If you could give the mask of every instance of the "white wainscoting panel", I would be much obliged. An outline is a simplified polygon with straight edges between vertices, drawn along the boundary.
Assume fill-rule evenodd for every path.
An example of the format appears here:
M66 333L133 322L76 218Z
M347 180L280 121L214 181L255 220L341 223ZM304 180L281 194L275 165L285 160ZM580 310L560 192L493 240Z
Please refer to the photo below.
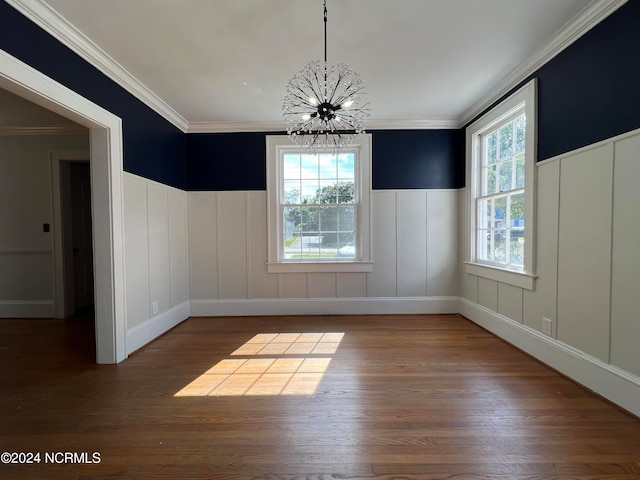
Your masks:
M478 303L488 309L497 312L498 308L498 283L497 281L481 277L478 277Z
M307 275L308 289L308 294L309 298L337 297L337 289L336 282L337 284L336 273L310 273Z
M267 223L266 192L188 192L188 244L190 272L189 293L193 305L198 305L197 311L204 311L217 300L301 299L348 298L419 298L423 305L436 305L439 310L448 302L429 303L422 300L430 298L450 298L458 295L458 249L456 240L458 229L458 191L403 190L399 191L374 191L372 212L374 265L372 273L287 273L269 274L266 269L267 253ZM339 303L350 311L350 303ZM251 302L250 310L257 307L257 302ZM245 302L235 302L244 309ZM399 305L395 302L384 305ZM215 314L212 306L211 315Z
M186 234L186 193L176 189L126 172L123 176L126 295L127 335L126 350L128 354L164 332L189 316L187 249ZM157 312L153 308L153 303L157 303Z
M616 142L615 148L613 218L612 259L611 338L611 363L640 376L640 357L639 353L640 335L640 310L639 306L640 290L640 135Z
M597 148L590 149L562 159L560 174L560 200L558 254L558 304L557 335L559 340L605 361L609 360L609 329L611 249L613 144L606 144Z
M218 210L217 214L218 224L217 230L218 238L218 289L220 298L248 298L248 282L247 215L247 195L243 192L227 192L218 196Z
M367 273L339 273L337 276L337 297L367 297Z
M248 193L249 216L247 218L249 269L249 298L277 298L278 294L278 280L277 275L267 273L266 259L268 255L267 241L268 237L266 212L267 210L267 201L266 192L260 191Z
M397 295L397 242L396 233L397 229L396 202L397 192L383 190L372 192L371 200L372 204L372 256L374 263L373 272L367 274L367 295L371 297L393 297Z
M427 195L427 210L426 214L427 224L427 296L453 295L459 293L459 263L451 260L459 258L459 230L458 226L459 206L459 193L455 190L428 190Z
M557 303L558 222L559 204L560 160L546 162L537 168L538 191L537 196L537 223L536 227L537 239L536 273L538 276L535 290L524 290L523 303L523 322L527 327L542 332L542 317L552 320L552 334L555 338Z
M463 272L462 274L462 297L468 299L474 303L478 303L478 277L474 275Z
M168 205L169 225L170 272L171 308L183 304L189 300L188 285L188 250L187 233L188 229L187 220L187 196L186 192L175 189L169 189L168 195L169 201Z
M217 229L217 199L218 195L214 192L189 192L188 197L188 224L189 232L188 236L189 248L189 290L191 299L218 299L218 252Z
M149 249L149 304L157 303L158 312L169 310L171 293L170 272L169 222L168 199L168 190L166 186L154 183L147 183L147 194Z
M397 199L397 296L427 296L427 191L408 191L398 191Z
M125 174L123 180L124 202L123 201L124 215L126 302L127 329L131 328L147 320L151 315L149 299L150 295L149 274L149 248L147 199L146 180L133 175Z
M498 282L497 309L498 313L519 323L523 323L523 289L512 285Z
M279 288L279 298L289 298L300 299L309 297L308 290L308 274L304 273L293 273L289 274L278 274Z

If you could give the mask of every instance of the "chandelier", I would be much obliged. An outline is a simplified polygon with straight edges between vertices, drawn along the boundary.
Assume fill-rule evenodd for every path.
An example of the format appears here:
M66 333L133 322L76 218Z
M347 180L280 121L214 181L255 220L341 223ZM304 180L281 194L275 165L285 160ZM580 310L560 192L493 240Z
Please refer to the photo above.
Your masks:
M343 63L327 66L327 13L326 0L324 0L324 61L311 61L289 80L282 106L283 116L288 125L287 132L293 142L305 147L309 151L314 152L321 149L330 149L338 151L351 142L356 136L365 132L365 120L369 115L368 103L361 104L365 86L361 77L348 66Z

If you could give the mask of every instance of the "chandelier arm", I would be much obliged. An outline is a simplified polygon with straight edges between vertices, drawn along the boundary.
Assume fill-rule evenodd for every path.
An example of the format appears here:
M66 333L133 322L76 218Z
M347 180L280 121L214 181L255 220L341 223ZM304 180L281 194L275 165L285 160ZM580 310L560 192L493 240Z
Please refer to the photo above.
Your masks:
M308 98L305 96L305 92L300 87L296 87L296 91L292 91L290 92L292 96L300 101L299 106L305 105L309 107L312 107L312 105Z
M326 91L324 96L321 91L316 91L316 85L321 88L322 85L324 84L326 90L326 64L325 62L325 75L324 82L321 81L318 75L318 70L316 69L313 70L313 74L315 79L315 84L313 82L309 82L309 87L312 91L317 96L317 100L321 103L326 97Z
M332 94L330 99L327 101L333 105L336 103L339 105L342 102L335 102L334 104L334 99L336 94L338 91L339 87L342 82L344 78L344 75L339 71L336 82L335 86L334 86Z

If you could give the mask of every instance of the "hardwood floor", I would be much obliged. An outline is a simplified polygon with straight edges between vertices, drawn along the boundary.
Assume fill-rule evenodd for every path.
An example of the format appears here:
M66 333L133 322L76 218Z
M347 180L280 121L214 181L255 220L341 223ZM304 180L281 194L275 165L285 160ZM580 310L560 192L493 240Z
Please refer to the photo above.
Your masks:
M411 316L191 318L115 367L93 365L93 333L90 321L74 320L0 320L0 361L2 365L0 405L0 452L39 452L40 464L0 464L0 479L346 479L454 479L459 480L640 479L640 422L457 315Z

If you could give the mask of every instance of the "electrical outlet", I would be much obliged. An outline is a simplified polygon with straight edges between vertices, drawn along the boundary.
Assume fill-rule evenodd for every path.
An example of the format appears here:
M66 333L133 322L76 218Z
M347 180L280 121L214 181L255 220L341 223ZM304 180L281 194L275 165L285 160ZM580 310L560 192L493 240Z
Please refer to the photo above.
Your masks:
M152 314L154 314L154 315L158 313L158 302L156 301L154 302L152 302Z
M542 332L547 335L550 336L552 335L552 320L547 318L543 317L542 322Z

